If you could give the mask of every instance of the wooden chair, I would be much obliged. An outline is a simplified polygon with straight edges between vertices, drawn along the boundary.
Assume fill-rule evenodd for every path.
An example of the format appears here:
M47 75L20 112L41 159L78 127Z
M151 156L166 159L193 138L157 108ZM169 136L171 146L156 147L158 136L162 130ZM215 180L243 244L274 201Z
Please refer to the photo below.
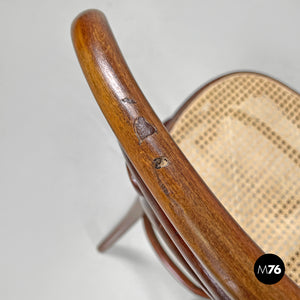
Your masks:
M96 10L88 10L79 15L74 21L72 27L72 38L79 61L92 91L100 107L116 136L124 153L130 178L140 196L121 222L98 247L100 251L106 250L139 218L143 216L147 235L163 262L180 281L197 294L215 299L300 299L300 274L300 237L299 233L300 197L300 95L274 79L261 74L240 72L223 76L204 86L193 95L164 126L151 108L128 69L103 13ZM277 254L285 261L286 274L278 283L271 285L261 283L254 275L254 263L265 251ZM181 264L180 268L170 259L156 237L153 227L159 233Z

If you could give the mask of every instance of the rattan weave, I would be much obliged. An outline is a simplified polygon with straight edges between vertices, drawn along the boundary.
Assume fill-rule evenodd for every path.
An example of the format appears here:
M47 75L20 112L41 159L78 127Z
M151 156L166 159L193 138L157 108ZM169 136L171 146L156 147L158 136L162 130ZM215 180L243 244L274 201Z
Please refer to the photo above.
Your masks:
M203 89L196 95L177 120L171 131L172 136L197 171L217 197L241 226L250 236L265 252L277 254L285 261L286 273L296 283L300 284L300 96L284 85L266 76L252 73L235 73L223 77Z

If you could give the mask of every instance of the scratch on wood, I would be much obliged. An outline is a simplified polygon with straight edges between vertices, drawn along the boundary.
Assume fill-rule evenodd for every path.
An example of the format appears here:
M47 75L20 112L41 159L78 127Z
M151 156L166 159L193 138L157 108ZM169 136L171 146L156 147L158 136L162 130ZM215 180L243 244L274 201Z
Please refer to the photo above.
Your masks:
M166 196L170 196L168 195L170 194L168 189L167 188L161 180L158 174L157 175L157 171L155 169L155 174L157 178L158 183L161 188Z
M175 200L170 197L169 196L170 204L171 208L174 210L177 215L182 216L184 213L183 209L181 207Z
M160 183L160 186L165 194L168 196L169 194L169 192L165 185L162 183Z
M132 99L125 97L127 98L123 98L121 101L125 103L134 104L137 102Z
M174 210L177 215L182 216L184 215L184 209L171 197L172 191L171 193L165 185L160 178L160 177L157 171L155 169L155 174L157 178L158 183L162 190L169 200L169 205L172 210Z
M149 123L146 121L144 117L139 117L135 119L134 124L134 129L137 136L139 140L139 144L141 144L144 139L153 134L158 131L157 130L157 129Z

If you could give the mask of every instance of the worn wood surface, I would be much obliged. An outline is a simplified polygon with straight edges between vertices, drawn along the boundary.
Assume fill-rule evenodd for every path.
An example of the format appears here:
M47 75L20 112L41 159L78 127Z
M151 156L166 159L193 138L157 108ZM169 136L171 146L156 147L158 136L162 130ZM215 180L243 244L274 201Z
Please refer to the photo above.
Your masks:
M148 190L154 200L149 204L162 224L166 225L165 229L175 243L174 230L178 233L180 238L187 245L191 255L181 252L210 294L213 299L299 299L299 288L286 276L278 283L274 285L265 285L259 282L254 275L253 268L256 259L263 253L230 216L208 188L187 160L169 135L167 131L149 105L130 72L114 39L103 13L95 10L89 10L78 16L73 23L72 34L75 49L82 68L92 91L100 107L137 174L144 183L144 191Z

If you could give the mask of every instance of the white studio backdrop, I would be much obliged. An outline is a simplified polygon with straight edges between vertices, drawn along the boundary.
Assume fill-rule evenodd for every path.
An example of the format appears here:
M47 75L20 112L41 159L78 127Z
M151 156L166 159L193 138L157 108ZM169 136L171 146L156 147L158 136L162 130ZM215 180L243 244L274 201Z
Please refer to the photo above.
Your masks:
M300 1L160 1L156 0L130 1L33 1L1 0L0 5L0 198L0 299L10 300L97 299L156 299L198 299L176 282L160 264L145 236L141 221L105 255L96 252L97 243L122 215L133 201L135 193L128 180L123 159L116 140L96 104L81 71L72 46L70 35L71 22L83 9L94 8L102 10L106 15L127 61L138 83L160 118L167 119L196 88L219 75L236 70L250 70L268 74L299 90L300 82L300 28Z

